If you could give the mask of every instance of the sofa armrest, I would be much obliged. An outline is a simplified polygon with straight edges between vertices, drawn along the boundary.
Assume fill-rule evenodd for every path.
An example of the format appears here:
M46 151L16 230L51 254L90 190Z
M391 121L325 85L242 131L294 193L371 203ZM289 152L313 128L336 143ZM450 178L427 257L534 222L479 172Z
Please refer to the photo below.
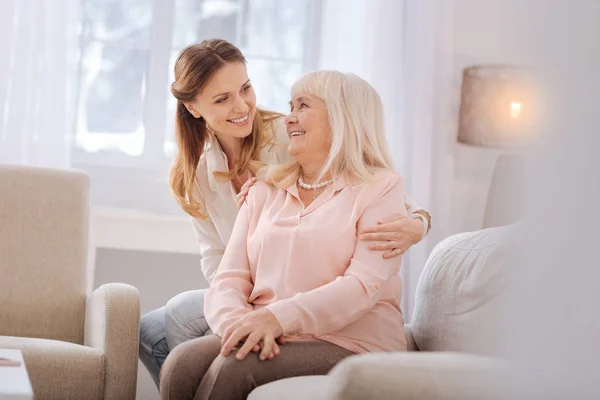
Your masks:
M90 347L98 349L105 355L105 371L104 398L135 399L138 361L138 352L140 309L138 290L132 286L119 283L104 284L96 289L87 300L86 307L84 341L84 345Z
M329 374L331 378L330 393L328 398L338 400L376 399L387 400L429 399L434 400L461 399L485 399L494 397L494 389L501 379L502 373L508 370L508 361L461 353L441 352L399 352L397 353L384 353L352 356L339 363Z

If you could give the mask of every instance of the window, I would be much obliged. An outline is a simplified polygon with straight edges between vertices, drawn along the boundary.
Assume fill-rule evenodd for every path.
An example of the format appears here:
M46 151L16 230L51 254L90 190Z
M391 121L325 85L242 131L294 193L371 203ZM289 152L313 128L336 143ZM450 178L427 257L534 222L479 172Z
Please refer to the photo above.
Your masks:
M158 212L173 210L166 178L175 148L173 129L176 102L168 90L173 79L173 66L178 53L184 46L208 38L219 37L230 41L240 48L248 60L249 75L256 89L259 106L286 112L290 86L303 71L316 67L314 40L318 27L314 16L319 14L320 2L312 0L88 0L82 0L82 15L76 129L72 159L75 166L86 170L92 174L92 204L141 209ZM168 204L143 199L160 191Z

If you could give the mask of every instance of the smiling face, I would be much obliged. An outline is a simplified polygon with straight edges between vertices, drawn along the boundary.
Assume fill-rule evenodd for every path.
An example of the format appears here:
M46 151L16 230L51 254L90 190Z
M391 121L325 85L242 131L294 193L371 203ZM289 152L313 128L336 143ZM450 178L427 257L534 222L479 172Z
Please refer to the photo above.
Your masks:
M324 164L328 156L331 146L331 128L329 122L327 109L324 102L316 96L305 93L294 93L290 104L291 108L291 112L285 119L287 131L290 138L290 144L288 147L288 151L296 160L301 166L310 166L318 168Z
M250 135L256 113L256 96L247 74L246 65L242 62L230 62L221 67L194 100L185 104L185 106L195 118L203 117L210 128L220 136L225 136L237 138L243 138Z

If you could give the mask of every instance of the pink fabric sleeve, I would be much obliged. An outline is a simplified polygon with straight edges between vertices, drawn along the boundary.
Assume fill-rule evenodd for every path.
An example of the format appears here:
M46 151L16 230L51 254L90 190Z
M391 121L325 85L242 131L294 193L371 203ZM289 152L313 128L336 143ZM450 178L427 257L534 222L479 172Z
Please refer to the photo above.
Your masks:
M247 254L247 239L249 228L249 211L246 201L240 209L234 225L233 230L225 251L220 265L212 281L209 289L205 297L204 311L207 322L215 334L222 336L226 329L234 322L248 313L253 311L253 306L247 302L253 287Z
M358 320L370 310L379 300L383 286L393 275L399 272L400 258L384 259L381 252L368 250L369 243L358 239L349 265L344 275L327 284L307 292L300 293L290 298L280 300L267 306L279 321L285 334L307 334L317 336L337 331ZM406 213L404 205L404 190L401 178L395 174L393 179L380 183L376 187L365 189L365 196L371 196L358 221L358 232L367 227L375 225L393 213Z

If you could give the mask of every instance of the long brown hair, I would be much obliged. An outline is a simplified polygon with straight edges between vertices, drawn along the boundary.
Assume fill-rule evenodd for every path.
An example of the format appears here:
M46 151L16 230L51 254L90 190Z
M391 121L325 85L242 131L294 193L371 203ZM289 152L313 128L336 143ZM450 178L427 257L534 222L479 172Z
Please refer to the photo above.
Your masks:
M171 91L177 101L175 133L178 149L169 177L169 183L174 197L185 212L194 217L207 218L204 197L199 190L195 191L196 181L196 170L211 134L203 118L195 118L185 106L184 102L191 102L223 66L231 62L241 62L246 63L246 59L237 47L223 39L211 39L187 47L182 50L175 64L175 81L171 86ZM257 109L252 128L251 134L242 140L240 157L232 171L215 171L215 177L222 181L229 181L247 170L255 173L262 165L259 161L260 151L273 137L266 138L265 125L281 116L277 113Z

